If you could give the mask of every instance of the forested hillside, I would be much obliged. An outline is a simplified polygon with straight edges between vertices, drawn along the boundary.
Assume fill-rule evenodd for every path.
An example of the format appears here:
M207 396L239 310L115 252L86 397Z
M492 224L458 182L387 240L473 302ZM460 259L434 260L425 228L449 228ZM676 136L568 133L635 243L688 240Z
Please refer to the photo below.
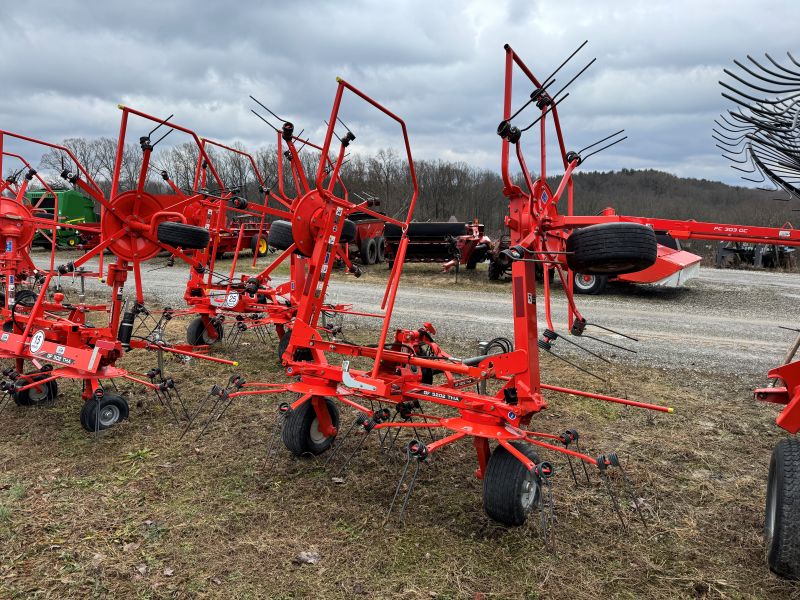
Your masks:
M610 205L622 214L779 226L791 219L794 203L778 200L783 194L727 185L716 181L682 178L660 171L624 169L617 172L578 172L574 175L576 213L593 214ZM446 220L453 216L460 220L480 219L492 235L501 232L507 204L502 194L502 182L498 172L474 167L465 163L419 160L415 164L420 193L415 215L417 220ZM410 183L407 163L392 151L382 150L371 156L352 155L343 167L343 179L351 193L367 192L380 198L384 212L394 215L402 214L410 196ZM158 150L154 155L148 187L154 191L168 191L159 174L164 169L180 187L188 190L192 185L198 152L192 144L184 144ZM63 141L104 188L110 188L116 141L110 138L87 139L75 138ZM251 166L242 155L213 149L211 158L226 187L239 189L252 199L259 198L258 185ZM277 155L275 147L265 146L252 151L259 169L268 185L276 189ZM137 145L129 144L126 148L122 165L121 187L132 186L137 176L142 153ZM318 153L307 147L300 152L305 169L311 180L316 172ZM61 170L62 158L56 151L43 156L40 168L54 174ZM285 192L294 196L294 185L289 175L287 158L284 162ZM552 177L549 184L555 189L559 178Z

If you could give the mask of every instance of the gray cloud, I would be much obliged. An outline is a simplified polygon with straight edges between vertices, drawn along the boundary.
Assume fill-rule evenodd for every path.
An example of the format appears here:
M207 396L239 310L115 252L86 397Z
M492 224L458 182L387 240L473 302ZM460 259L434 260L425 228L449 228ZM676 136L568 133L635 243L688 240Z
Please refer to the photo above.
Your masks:
M240 139L251 146L272 142L275 136L249 113L251 93L313 134L319 135L330 110L336 75L341 75L407 119L416 158L460 160L497 169L500 145L494 131L501 114L503 43L510 43L538 75L545 75L586 38L591 42L577 58L571 72L595 55L598 59L560 108L568 147L577 148L622 127L630 139L586 164L591 169L660 168L682 175L739 181L710 139L713 119L728 106L716 84L733 58L789 51L800 6L792 2L694 2L684 1L573 2L418 0L393 2L382 0L279 2L260 1L128 3L113 1L44 0L9 15L0 42L0 75L6 83L0 102L0 127L56 141L68 136L116 135L120 102L160 115L175 113L175 120L207 136L225 141ZM361 149L399 145L397 129L365 106L349 100L343 114L356 132ZM520 101L531 91L520 80L515 92Z

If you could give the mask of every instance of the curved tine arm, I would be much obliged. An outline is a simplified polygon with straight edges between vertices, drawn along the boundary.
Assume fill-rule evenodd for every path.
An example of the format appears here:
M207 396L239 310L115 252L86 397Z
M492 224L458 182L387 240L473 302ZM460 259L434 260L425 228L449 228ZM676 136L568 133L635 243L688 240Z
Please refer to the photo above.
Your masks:
M205 142L241 156L245 157L249 162L258 181L261 186L265 186L265 181L252 155L245 151L237 149L207 138L202 138Z
M96 191L99 196L103 197L103 191L88 172L84 166L80 163L74 153L65 146L48 142L35 138L12 132L5 130L0 130L0 136L7 136L32 143L40 145L65 152L68 156L75 164L80 172L84 175L88 183L90 183Z
M319 192L323 194L323 184L325 176L325 160L329 152L335 124L338 118L338 114L344 90L346 89L377 109L400 125L403 137L413 190L405 223L406 228L412 218L419 191L407 128L404 120L364 93L341 78L337 78L338 84L337 90L322 151L322 156L317 170L316 184ZM337 164L340 168L343 156L343 152Z
M779 69L790 75L792 79L794 79L800 82L800 72L793 71L787 68L780 64L776 61L767 53L765 53L766 58L774 65ZM773 72L760 65L759 65L762 69L769 73L773 74L777 76L784 76L784 75ZM748 56L754 63L755 61Z
M778 95L783 94L788 90L775 90L763 87L755 84L755 83L748 81L734 73L730 70L726 68L722 71L734 79L740 82L745 85L751 89L764 92L770 94L774 94ZM795 89L790 91L796 91Z
M800 96L800 92L786 97L775 100L761 99L751 96L741 91L722 81L718 82L724 87L741 96L759 104L775 105ZM758 110L736 98L735 98L723 92L723 96L734 102L752 110Z
M747 73L756 78L767 83L786 86L796 86L800 85L800 80L786 77L779 74L772 73L764 67L749 55L746 57L758 67L764 71L773 74L778 77L782 77L784 81L768 78L752 70L738 60L736 58L733 62Z
M210 170L220 188L224 188L224 183L216 170L210 157L205 150L204 145L200 137L192 130L174 123L170 121L169 125L171 128L186 134L190 136L197 146L201 156L208 164ZM125 112L139 117L148 120L161 123L163 120L138 110L120 104L119 108Z

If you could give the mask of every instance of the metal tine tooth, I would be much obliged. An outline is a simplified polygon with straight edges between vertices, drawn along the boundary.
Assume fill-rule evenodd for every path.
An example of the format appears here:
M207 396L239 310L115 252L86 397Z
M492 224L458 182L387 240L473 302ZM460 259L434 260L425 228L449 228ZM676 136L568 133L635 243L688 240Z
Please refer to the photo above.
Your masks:
M586 325L596 327L603 330L616 334L633 341L638 342L638 338L633 337L605 326L600 325L596 323L591 323L587 322Z
M550 350L546 350L547 354L548 354L583 372L604 382L608 382L598 375L586 369L555 353Z
M604 464L600 469L601 478L604 482L605 488L612 502L613 509L621 523L623 529L627 530L627 524L621 512L617 497L612 488L606 469L607 468Z
M413 474L400 511L399 516L401 523L405 524L405 514L407 505L414 488L422 465L422 461L418 459L416 463L415 469Z
M609 342L600 338L590 335L583 333L581 337L597 341L604 344L629 352L634 353L638 353L638 351L633 349L627 348L623 346Z
M411 448L411 442L405 446L406 460L392 499L390 505L383 523L383 527L387 524L392 512L395 503L402 487L402 485L406 477L412 457Z
M359 413L344 435L335 442L332 450L323 466L326 469L338 453L340 449L351 434L354 429L357 425L363 425L366 421L366 415L363 413Z
M561 335L556 332L552 332L556 335L554 339L561 339L570 344L609 364L613 364L609 360L598 354L580 345L564 336Z
M646 519L639 503L639 499L632 484L629 479L624 469L619 461L616 462L622 476L624 486L631 499L633 506L646 530L648 528Z

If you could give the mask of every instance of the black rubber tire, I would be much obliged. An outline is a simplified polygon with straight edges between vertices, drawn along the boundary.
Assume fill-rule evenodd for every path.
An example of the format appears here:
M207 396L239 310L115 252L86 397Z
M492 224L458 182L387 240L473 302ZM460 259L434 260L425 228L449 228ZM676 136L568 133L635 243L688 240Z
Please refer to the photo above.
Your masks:
M377 244L374 238L368 238L362 242L360 250L360 258L363 265L372 265L376 263L377 257Z
M474 270L478 264L483 262L486 260L488 249L485 244L480 244L478 247L474 248L467 261L466 266L467 270Z
M37 406L50 404L56 399L58 392L57 382L55 380L45 383L42 390L38 391L34 388L17 392L16 389L37 381L50 377L50 373L41 373L30 378L30 380L18 380L15 383L15 389L12 393L13 401L19 406Z
M283 424L282 433L282 439L285 446L295 456L312 455L318 455L329 449L335 440L336 435L315 441L312 436L312 431L317 417L311 400L307 400L296 409L289 412ZM325 397L325 402L334 426L338 429L340 422L339 410L331 399Z
M218 334L217 339L209 339L202 317L197 317L188 324L186 332L186 337L187 343L193 346L210 345L223 340L224 330L222 324L218 323L214 323L214 327Z
M267 255L269 245L268 240L264 236L254 235L251 239L250 248L253 254L259 257ZM263 240L267 241L267 244L262 253L258 249L259 240Z
M202 227L176 222L166 221L159 224L157 230L157 238L159 242L172 246L187 249L203 249L207 247L210 240L209 231Z
M268 245L279 250L287 250L294 242L292 234L291 225L290 221L280 220L276 220L271 223L268 235Z
M385 259L386 242L385 237L381 236L376 239L377 252L376 259L376 263L383 263Z
M538 495L540 491L538 476L527 470L525 466L514 456L499 444L492 453L487 465L483 483L484 510L491 519L507 526L520 526L524 524L530 511L538 502ZM536 464L540 462L531 445L520 442L510 442L513 446ZM536 485L533 502L527 507L523 506L522 499L524 485L531 480Z
M573 273L573 290L575 294L597 295L603 292L608 282L608 277L603 275L589 275L578 273ZM585 277L592 281L584 281Z
M129 406L127 400L116 394L105 393L99 401L95 399L85 401L80 413L80 421L83 428L90 432L94 432L107 429L128 418L129 414Z
M20 290L15 293L15 303L27 307L33 307L38 297L37 293L30 289L25 288Z
M467 234L467 226L465 223L437 222L413 222L409 224L408 233L408 237L412 239L417 238L444 238L462 236ZM401 236L401 227L391 223L386 223L384 233L385 237L389 239L399 239Z
M488 267L488 279L491 281L499 281L505 271L505 270L501 264L498 260L490 259Z
M765 537L768 565L773 572L783 578L792 579L800 579L800 438L786 438L777 443L773 451L769 470L765 516Z
M291 336L291 330L287 329L279 341L277 352L278 364L282 366L282 357L286 350ZM299 361L311 361L312 357L311 350L307 348L300 348L295 351L294 360Z
M571 270L590 275L617 275L639 271L651 266L657 261L657 245L654 231L649 227L636 223L603 223L574 230L566 240L567 264Z
M345 219L342 226L342 230L340 238L340 241L348 243L355 241L357 233L357 228L355 223L349 219Z

